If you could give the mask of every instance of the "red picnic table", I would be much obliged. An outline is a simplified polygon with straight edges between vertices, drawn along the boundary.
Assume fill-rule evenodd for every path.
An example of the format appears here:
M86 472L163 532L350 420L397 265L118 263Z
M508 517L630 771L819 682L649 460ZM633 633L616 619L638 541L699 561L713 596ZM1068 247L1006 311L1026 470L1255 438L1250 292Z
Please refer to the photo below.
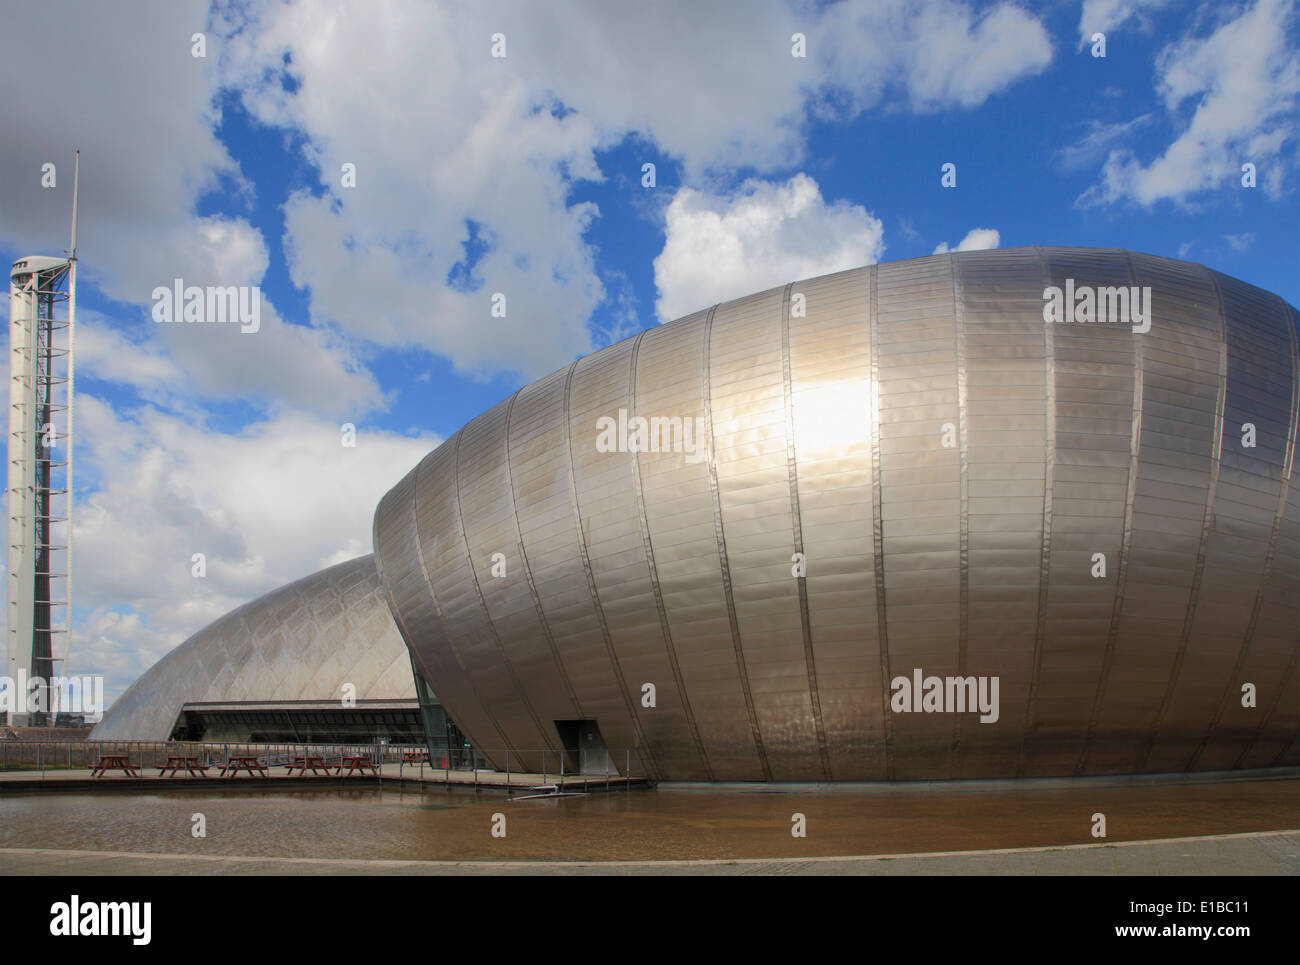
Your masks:
M341 762L337 767L335 774L337 775L341 773L345 764L348 768L348 775L351 776L356 770L360 770L364 774L367 769L373 774L377 775L374 765L369 756L363 755L345 755L341 757Z
M322 756L303 755L294 757L291 762L284 765L291 776L294 769L299 769L304 777L309 768L313 774L322 773L329 776L329 767Z
M89 765L92 773L92 777L101 777L109 770L123 770L128 776L141 777L140 773L131 765L128 754L102 754L96 764Z
M257 756L249 755L229 755L226 764L222 766L221 773L228 778L232 778L242 769L246 769L251 776L258 771L264 778L269 775Z
M165 765L159 765L160 777L170 770L172 778L176 776L180 770L185 770L191 775L196 775L206 778L209 767L202 764L196 756L176 755L169 755Z

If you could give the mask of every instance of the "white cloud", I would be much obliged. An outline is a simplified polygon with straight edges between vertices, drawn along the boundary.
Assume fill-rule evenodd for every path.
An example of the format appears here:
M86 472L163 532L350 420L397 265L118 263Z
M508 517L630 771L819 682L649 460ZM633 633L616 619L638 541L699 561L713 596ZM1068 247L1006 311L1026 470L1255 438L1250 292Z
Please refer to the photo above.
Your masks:
M635 132L684 165L688 183L703 183L704 172L750 166L761 173L802 159L809 109L854 113L890 98L919 110L973 106L1048 63L1051 45L1040 22L1008 2L982 10L963 0L850 0L822 9L728 1L703 6L679 0L632 20L616 5L394 5L255 2L211 9L199 0L148 10L52 1L15 8L6 21L7 45L0 72L14 91L56 66L62 82L6 104L6 122L24 135L0 142L3 170L36 172L49 159L61 164L59 189L45 192L7 178L0 201L0 241L26 250L59 251L65 242L72 135L83 150L82 243L84 277L117 301L144 307L153 288L179 276L191 284L258 285L269 261L258 229L236 215L199 215L199 200L222 190L240 204L256 191L214 134L222 85L231 85L260 120L302 133L304 154L322 171L323 197L300 194L286 204L286 239L294 282L309 287L312 322L383 347L419 346L448 357L464 372L541 374L595 346L588 319L606 296L623 317L619 293L605 293L585 234L597 210L570 198L575 181L602 178L592 153ZM157 354L181 368L192 392L306 404L311 394L361 409L383 404L375 385L359 374L355 356L327 332L271 322L282 330L254 345L187 326L160 332ZM469 220L495 241L472 272L483 286L472 293L445 282L462 254ZM498 290L509 297L507 318L491 319L486 298ZM809 57L792 58L789 38L796 30L809 35ZM492 59L489 37L500 30L508 37L508 57ZM208 57L191 57L191 33L207 31ZM340 187L341 164L357 164L357 187ZM287 56L295 84L280 84Z
M223 326L154 326L146 320L152 290L180 278L193 285L259 285L268 265L268 250L260 232L242 217L198 214L198 201L210 191L230 191L240 200L253 190L215 135L218 39L209 33L209 57L191 57L191 34L207 29L208 4L191 0L146 9L51 0L7 9L0 75L6 90L31 89L32 78L58 78L40 86L40 97L8 97L3 111L9 136L0 139L0 171L31 172L31 179L6 176L0 188L0 241L21 253L60 253L66 248L71 199L73 149L80 147L79 249L82 278L113 299L139 308L89 347L110 377L184 383L188 394L304 405L316 402L368 412L383 400L372 378L359 372L353 356L328 332L282 324L269 300L264 303L263 333L245 337ZM140 345L130 373L110 355L124 342ZM58 181L54 190L39 187L41 165L54 162Z
M175 411L197 412L204 400L262 397L272 412L284 407L311 408L319 414L356 418L383 406L384 396L374 377L354 357L348 344L332 332L284 323L264 294L259 331L242 333L237 325L159 324L143 314L114 323L98 312L78 311L77 362L80 373L134 388L142 398Z
M116 414L101 400L85 395L78 402L79 467L100 480L99 490L79 502L73 551L77 608L92 611L77 636L75 665L84 666L93 652L96 668L110 675L110 686L120 688L142 669L140 649L154 657L244 601L327 566L370 551L372 514L382 494L440 440L433 437L408 438L358 425L356 448L343 447L338 422L289 411L230 434L148 407L130 415ZM191 576L192 555L205 553L207 576L201 580Z
M357 417L386 406L384 395L374 376L355 355L351 342L332 330L291 324L283 321L264 293L259 331L243 333L234 325L140 323L163 343L186 375L186 392L216 398L241 399L249 396L266 398L271 412L284 407L310 408L318 414Z
M1238 252L1243 252L1253 245L1255 238L1254 233L1249 232L1238 234L1225 234L1224 237L1231 247Z
M968 232L955 249L950 249L947 242L941 242L934 250L934 254L946 253L950 250L967 251L995 249L999 247L1000 235L997 229L976 228Z
M916 20L917 26L908 48L913 103L930 109L954 103L969 108L982 104L990 95L1021 78L1041 72L1051 60L1051 44L1043 25L1017 7L1007 4L996 6L976 21L969 7L955 3L935 3L924 8Z
M1125 25L1132 19L1138 19L1138 29L1147 31L1152 27L1148 14L1164 6L1168 0L1084 0L1079 27L1080 36L1079 49L1091 44L1091 36L1096 32L1105 33Z
M1080 205L1104 204L1126 199L1147 208L1164 199L1187 204L1194 195L1209 190L1239 187L1243 162L1255 163L1262 187L1272 198L1280 196L1286 171L1294 168L1294 159L1282 148L1300 136L1300 53L1294 44L1295 4L1286 0L1260 0L1235 18L1222 23L1206 37L1187 36L1165 47L1157 58L1158 89L1173 123L1183 131L1151 164L1143 164L1130 149L1113 149L1104 164L1100 181L1078 198ZM1194 104L1189 122L1179 119L1188 101Z
M1052 59L1051 41L1042 23L1013 4L1001 3L977 15L971 5L951 0L870 2L861 0L832 5L825 10L816 32L817 43L814 54L825 72L821 82L832 102L856 111L873 106L892 88L899 89L905 102L917 110L978 106L994 94L1021 79L1040 73Z
M193 211L196 197L241 173L214 134L212 61L190 56L190 34L203 29L208 5L200 0L179 0L147 11L58 0L39 4L18 5L6 10L4 57L0 59L0 77L6 90L32 90L34 78L58 79L37 86L41 96L7 97L3 114L9 135L0 140L0 168L7 172L0 224L0 238L31 251L56 254L67 248L74 148L81 148L80 247L85 257L82 267L110 296L142 302L162 266L175 256L174 245L186 248L177 261L222 259L231 234L219 238L204 232ZM55 163L58 179L54 190L39 187L41 164Z
M188 636L182 632L160 632L151 628L137 611L124 612L100 606L88 614L78 629L73 649L69 654L70 665L74 674L102 674L105 678L105 702L108 707L136 679Z
M171 357L161 350L157 342L146 344L134 342L102 315L82 309L78 313L76 336L76 361L82 371L92 373L95 378L136 387L156 402L164 397L159 390L180 388L184 383L184 373Z
M496 25L486 9L445 7L276 4L251 7L257 22L231 37L222 60L227 77L259 119L305 133L305 153L321 170L325 194L298 193L285 206L288 259L294 284L309 289L312 316L366 342L393 347L419 346L449 358L462 372L486 376L505 371L537 377L593 347L585 323L604 295L584 233L596 213L594 205L569 203L570 178L599 178L592 152L600 137L585 115L553 116L559 106L544 84L528 84L518 76L528 45L527 10L505 16ZM471 220L492 243L472 270L482 286L471 292L446 280L464 254ZM505 28L510 56L503 60L490 57L490 35ZM291 57L297 92L283 90L278 72L286 54ZM506 296L506 317L490 316L490 297L498 291ZM341 187L343 164L356 165L356 188ZM383 64L383 70L356 71L357 64Z
M1152 114L1145 114L1127 121L1111 123L1104 123L1093 119L1087 121L1087 133L1078 141L1060 150L1057 155L1064 170L1073 171L1099 162L1114 148L1133 138L1139 128L1149 125L1154 118Z
M841 201L828 205L814 179L802 173L781 184L751 179L733 196L716 196L689 188L680 189L666 211L666 244L653 263L658 291L657 312L661 321L672 320L715 303L769 288L775 283L816 276L876 262L884 250L882 222L862 207Z
M307 157L321 166L325 195L295 197L285 209L294 283L310 289L313 318L384 346L418 345L448 357L461 371L486 375L505 370L538 376L595 347L588 319L607 297L620 314L619 294L605 292L584 234L598 211L569 198L575 180L602 178L593 153L635 132L684 164L687 184L705 182L704 172L747 165L761 171L793 165L803 156L808 104L838 113L871 107L889 87L918 109L975 105L1050 61L1050 44L1040 22L1007 3L976 16L971 5L951 0L848 2L815 12L735 2L701 5L681 0L631 20L618 5L472 5L468 6L257 4L228 25L222 70L260 120L304 132ZM494 242L471 272L483 285L470 293L445 281L461 259L470 221ZM809 58L792 58L789 37L796 31L808 33ZM507 318L489 318L488 297L496 291L507 295ZM498 30L506 36L507 57L491 58L489 37ZM340 187L342 164L357 164L357 187ZM295 84L288 91L277 77L287 54ZM383 63L383 72L356 68Z

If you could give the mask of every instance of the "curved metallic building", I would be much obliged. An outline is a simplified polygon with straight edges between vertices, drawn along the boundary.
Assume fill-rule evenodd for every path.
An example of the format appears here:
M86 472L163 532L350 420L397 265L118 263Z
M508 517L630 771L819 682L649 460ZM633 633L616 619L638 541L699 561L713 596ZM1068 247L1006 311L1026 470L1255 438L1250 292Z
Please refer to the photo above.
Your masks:
M264 595L228 613L182 643L136 680L112 706L90 735L93 740L167 740L185 704L220 704L258 701L341 701L343 683L354 684L356 699L416 699L410 660L379 587L374 557L369 555L328 568Z
M1275 295L1194 264L1119 250L1028 248L948 254L873 266L776 287L641 333L521 389L435 449L381 500L373 533L383 588L416 664L460 728L489 759L565 746L574 721L594 722L619 766L630 751L635 772L672 780L890 780L1111 774L1256 767L1300 763L1296 662L1300 627L1300 487L1290 485L1300 400L1296 310ZM898 681L933 677L997 681L996 721L949 701L897 705ZM1117 288L1129 289L1131 316L1045 324L1045 288L1119 310Z

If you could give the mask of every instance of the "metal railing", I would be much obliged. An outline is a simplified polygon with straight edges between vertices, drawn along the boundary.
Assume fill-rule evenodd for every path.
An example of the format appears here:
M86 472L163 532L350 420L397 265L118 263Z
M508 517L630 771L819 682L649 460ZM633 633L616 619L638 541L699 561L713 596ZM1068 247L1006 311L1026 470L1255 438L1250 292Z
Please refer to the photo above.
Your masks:
M580 786L585 789L596 783L649 781L651 776L643 771L638 753L631 751L541 748L480 751L470 747L428 747L422 744L363 743L154 741L62 741L0 740L0 772L33 772L87 770L99 763L102 755L124 755L134 769L158 768L172 757L194 757L204 766L222 767L234 756L256 757L268 769L293 763L296 758L320 758L333 769L350 756L368 757L382 776L384 765L396 765L398 778L410 775L451 785L536 789L551 786L558 792Z
M255 756L266 766L278 766L289 763L296 757L320 757L336 767L345 756L366 756L376 765L400 762L404 752L424 750L422 745L401 745L378 743L285 743L161 741L45 741L0 740L0 770L51 770L88 768L94 765L105 755L125 755L133 767L154 767L164 764L169 757L195 757L204 765L221 766L233 756Z

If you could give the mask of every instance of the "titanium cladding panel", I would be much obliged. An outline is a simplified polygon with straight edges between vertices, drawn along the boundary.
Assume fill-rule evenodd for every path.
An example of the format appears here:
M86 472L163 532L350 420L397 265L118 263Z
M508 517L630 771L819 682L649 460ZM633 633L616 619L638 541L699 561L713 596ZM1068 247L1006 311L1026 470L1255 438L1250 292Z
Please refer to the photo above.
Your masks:
M368 555L326 569L271 592L223 616L168 653L136 681L114 703L90 735L93 740L167 740L185 703L341 699L343 683L353 683L357 698L416 699L409 658L380 588L373 555Z
M1027 248L939 255L804 280L716 306L604 349L520 390L433 451L380 502L374 526L381 581L404 641L452 718L496 766L536 766L564 745L556 721L595 720L616 764L665 780L837 781L1060 776L1266 767L1299 763L1300 487L1291 485L1300 403L1296 310L1276 296L1194 264L1119 250ZM1045 323L1045 290L1056 286L1093 314ZM1100 322L1096 313L1119 305L1097 288L1137 290L1128 312Z

